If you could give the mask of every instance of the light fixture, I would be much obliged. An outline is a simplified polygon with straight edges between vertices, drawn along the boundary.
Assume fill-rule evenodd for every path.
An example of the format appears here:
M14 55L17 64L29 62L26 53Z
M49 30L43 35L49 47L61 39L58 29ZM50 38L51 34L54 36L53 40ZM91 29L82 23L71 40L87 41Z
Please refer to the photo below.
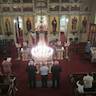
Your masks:
M39 62L44 61L52 60L54 50L52 50L54 49L47 45L47 43L45 42L44 33L45 32L39 32L39 41L36 46L34 46L31 50L32 57L34 60L34 61L38 62L36 61L41 61Z
M47 44L43 41L39 41L37 45L34 47L33 47L31 51L32 57L35 61L41 61L39 62L44 61L51 60L53 55L53 49L51 47L47 46Z
M45 30L45 25L43 23L44 20L42 19L44 19L42 15L42 9L41 12L41 17L39 22L41 22L38 24L41 24L37 26L40 28L36 31L39 33L39 40L36 46L32 47L31 51L32 57L36 62L39 61L41 62L44 61L52 60L54 50L52 50L54 49L49 46L48 45L45 41L45 33L47 30L48 29Z

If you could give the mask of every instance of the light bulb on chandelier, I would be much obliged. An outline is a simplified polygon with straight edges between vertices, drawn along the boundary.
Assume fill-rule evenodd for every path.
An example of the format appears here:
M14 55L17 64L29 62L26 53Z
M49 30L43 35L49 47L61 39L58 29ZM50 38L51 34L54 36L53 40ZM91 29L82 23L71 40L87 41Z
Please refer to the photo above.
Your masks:
M47 46L45 42L43 41L39 41L37 45L36 46L32 48L31 52L32 56L35 61L44 61L51 60L53 55L53 49L51 47Z

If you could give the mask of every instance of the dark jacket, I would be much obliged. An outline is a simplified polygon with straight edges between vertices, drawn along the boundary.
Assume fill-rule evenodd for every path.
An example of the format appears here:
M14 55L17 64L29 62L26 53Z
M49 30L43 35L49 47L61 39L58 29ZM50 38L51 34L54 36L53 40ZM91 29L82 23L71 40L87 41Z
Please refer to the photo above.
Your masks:
M35 76L36 75L36 71L37 71L35 66L33 65L27 65L26 71L27 71L29 76Z
M59 65L53 65L51 69L51 70L53 77L59 77L60 76L61 68Z

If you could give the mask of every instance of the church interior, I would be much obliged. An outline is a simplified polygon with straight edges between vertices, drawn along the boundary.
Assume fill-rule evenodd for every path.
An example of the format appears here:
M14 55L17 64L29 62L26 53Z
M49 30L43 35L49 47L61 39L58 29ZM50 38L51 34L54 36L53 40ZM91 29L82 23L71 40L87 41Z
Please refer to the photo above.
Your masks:
M96 96L96 0L0 0L0 96L55 96ZM76 82L83 79L84 75L89 74L90 72L93 77L94 81L93 79L92 85L94 88L94 90L84 91L83 93L78 91L77 89L78 87ZM36 88L29 88L28 85L28 78L26 70L27 65L29 61L33 60L37 70L36 75ZM63 69L60 73L60 87L58 88L52 88L52 74L51 69L54 64L55 60L59 61L59 66ZM47 66L49 70L48 73L48 78L47 82L48 84L47 88L42 88L41 85L40 67L42 67L43 63ZM11 73L6 74L2 71L4 71L3 64L6 57L8 61L6 64L11 60L12 65L11 66ZM12 82L6 84L6 80L10 77L12 80ZM2 82L2 78L3 76L3 81L5 82Z

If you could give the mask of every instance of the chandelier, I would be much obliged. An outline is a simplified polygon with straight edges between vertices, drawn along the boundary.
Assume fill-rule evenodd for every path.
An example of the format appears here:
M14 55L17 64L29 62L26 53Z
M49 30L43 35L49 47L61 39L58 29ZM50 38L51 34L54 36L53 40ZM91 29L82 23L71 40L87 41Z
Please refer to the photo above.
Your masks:
M40 23L38 31L39 35L39 40L36 46L34 46L31 50L32 58L36 61L44 61L51 60L53 56L53 52L54 52L53 48L52 48L49 46L48 45L45 41L45 31L48 31L46 30L45 29L45 25L41 24L43 23L43 19L41 15Z
M47 46L45 42L43 41L39 41L37 45L36 46L32 48L31 52L32 56L35 61L44 61L51 60L53 55L53 49L51 47Z

